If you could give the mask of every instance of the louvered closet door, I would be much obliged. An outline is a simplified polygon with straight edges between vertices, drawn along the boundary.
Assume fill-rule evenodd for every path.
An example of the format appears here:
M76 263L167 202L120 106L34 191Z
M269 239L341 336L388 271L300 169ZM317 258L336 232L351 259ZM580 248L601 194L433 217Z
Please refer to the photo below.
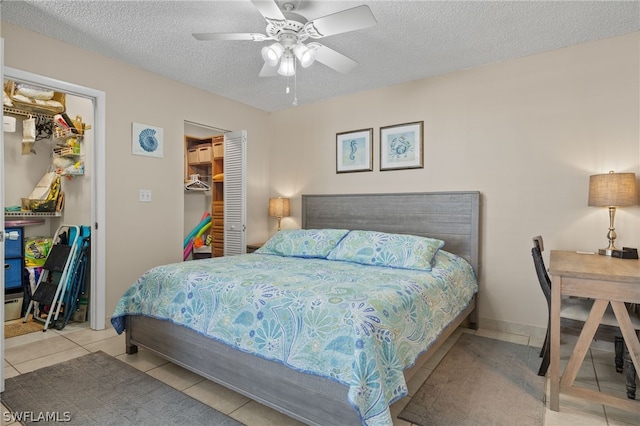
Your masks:
M245 200L246 186L245 172L246 166L246 130L225 133L224 143L224 255L234 255L246 253L246 204Z

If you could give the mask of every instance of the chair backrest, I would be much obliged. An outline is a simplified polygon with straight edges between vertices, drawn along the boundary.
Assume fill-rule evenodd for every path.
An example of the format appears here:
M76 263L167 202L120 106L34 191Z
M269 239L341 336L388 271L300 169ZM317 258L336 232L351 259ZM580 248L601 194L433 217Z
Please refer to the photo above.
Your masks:
M551 281L547 273L542 254L544 248L543 241L541 236L533 237L533 247L531 251L538 280L541 288L549 306L551 301Z

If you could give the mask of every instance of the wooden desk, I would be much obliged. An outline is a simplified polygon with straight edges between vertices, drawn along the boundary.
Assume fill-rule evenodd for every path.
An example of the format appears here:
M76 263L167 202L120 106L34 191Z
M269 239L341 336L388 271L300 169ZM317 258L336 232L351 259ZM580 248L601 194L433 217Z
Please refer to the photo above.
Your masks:
M560 392L626 410L640 413L640 400L623 399L608 394L573 386L574 381L609 302L611 304L636 371L640 371L640 343L631 322L624 302L640 303L640 260L612 258L608 256L581 254L575 252L551 250L549 273L552 277L551 311L550 384L551 399L550 408L554 411L559 411L559 396ZM564 373L560 376L560 314L561 298L566 295L584 297L595 299L593 307L580 335Z

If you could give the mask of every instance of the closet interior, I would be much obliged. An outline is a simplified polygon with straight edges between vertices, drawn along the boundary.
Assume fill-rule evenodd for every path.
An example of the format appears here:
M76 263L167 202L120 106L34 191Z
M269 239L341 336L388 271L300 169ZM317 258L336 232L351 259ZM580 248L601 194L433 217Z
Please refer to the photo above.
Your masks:
M68 321L85 322L88 317L88 300L90 289L90 274L91 166L93 103L88 99L19 81L5 80L3 85L4 179L5 232L5 322L23 318L28 321L41 321L45 327L63 328Z
M198 259L224 256L224 130L188 122L184 123L184 145L185 195L184 199L185 213L183 255L184 260Z

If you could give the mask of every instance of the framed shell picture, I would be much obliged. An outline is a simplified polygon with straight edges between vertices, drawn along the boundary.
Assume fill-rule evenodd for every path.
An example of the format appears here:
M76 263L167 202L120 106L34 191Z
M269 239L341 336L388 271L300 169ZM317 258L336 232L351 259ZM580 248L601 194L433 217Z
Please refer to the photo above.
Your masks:
M380 171L418 168L423 168L423 121L383 127L380 128Z
M159 158L163 158L163 129L155 126L133 122L132 125L132 154Z

